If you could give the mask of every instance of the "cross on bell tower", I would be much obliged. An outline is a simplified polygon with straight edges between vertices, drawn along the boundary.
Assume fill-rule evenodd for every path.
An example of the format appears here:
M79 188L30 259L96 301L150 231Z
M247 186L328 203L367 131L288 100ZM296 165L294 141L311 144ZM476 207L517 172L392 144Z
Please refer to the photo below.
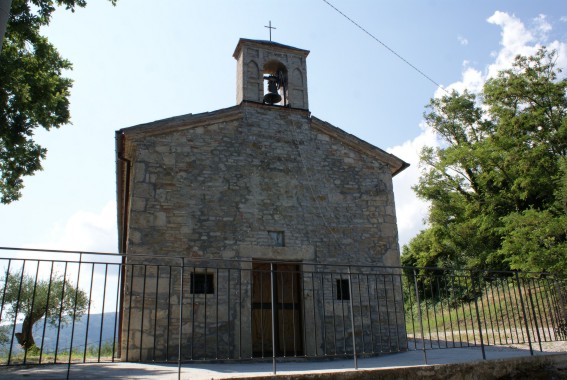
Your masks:
M271 19L269 22L269 26L264 26L269 29L269 37L271 43L272 40L272 29L278 29L274 27L272 27L271 23Z

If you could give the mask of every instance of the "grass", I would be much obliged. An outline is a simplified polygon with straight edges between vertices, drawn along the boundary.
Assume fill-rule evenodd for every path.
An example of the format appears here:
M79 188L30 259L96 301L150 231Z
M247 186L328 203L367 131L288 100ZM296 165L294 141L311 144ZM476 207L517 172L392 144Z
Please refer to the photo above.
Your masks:
M506 345L528 342L528 333L531 341L548 341L561 340L566 338L561 326L562 314L553 288L534 282L527 283L520 289L514 281L501 280L487 283L477 297L458 302L446 288L439 291L436 298L429 298L421 301L419 307L415 301L416 297L406 296L406 329L409 338L430 340L442 345L479 345L481 341L485 344ZM422 320L420 324L420 313Z
M53 352L45 352L40 353L40 348L35 346L28 350L27 354L23 351L16 353L12 353L10 360L10 364L61 364L69 362L69 350L58 350L57 355ZM104 342L100 348L100 354L98 345L89 345L85 351L84 347L77 347L73 349L71 356L71 362L94 362L101 361L111 361L113 352L113 346L112 342ZM4 365L8 364L8 358L9 350L4 348L0 352L0 365Z

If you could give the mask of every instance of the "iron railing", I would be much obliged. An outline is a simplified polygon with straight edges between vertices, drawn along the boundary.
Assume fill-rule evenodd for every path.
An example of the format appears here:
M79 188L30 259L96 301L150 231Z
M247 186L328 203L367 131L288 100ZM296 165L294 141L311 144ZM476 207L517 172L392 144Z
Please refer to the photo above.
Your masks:
M564 278L547 273L529 273L498 271L464 271L428 268L405 268L405 281L404 288L406 317L411 323L407 324L408 339L413 343L411 349L420 349L424 350L466 347L480 347L485 358L485 346L506 346L527 345L532 355L535 344L543 352L542 343L567 340L567 283Z
M98 253L0 248L0 365L21 365L121 361L178 363L223 360L271 360L276 372L276 361L288 358L353 358L355 369L359 357L421 349L427 362L427 350L478 346L486 359L485 346L527 345L533 354L533 348L543 350L542 343L567 340L567 283L564 278L544 273L533 273L389 267L365 265L248 260L210 260L163 256L126 256Z

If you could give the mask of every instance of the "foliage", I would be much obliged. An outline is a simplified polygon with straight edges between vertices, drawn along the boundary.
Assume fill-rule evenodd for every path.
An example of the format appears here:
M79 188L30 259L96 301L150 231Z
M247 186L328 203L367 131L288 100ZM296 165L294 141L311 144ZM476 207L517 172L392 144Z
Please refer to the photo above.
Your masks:
M47 322L56 327L57 323L65 324L73 318L78 318L82 316L88 307L88 298L85 292L77 288L67 279L60 275L55 274L49 280L36 279L31 276L19 272L8 274L5 283L5 287L1 291L4 298L4 309L8 320L16 321L18 315L24 315L21 332L15 334L17 342L27 351L36 345L32 334L33 324L45 317Z
M41 162L46 156L46 150L33 140L34 130L40 126L48 130L69 123L70 119L69 106L69 96L72 83L71 79L63 77L63 71L71 69L71 63L60 56L56 49L40 32L41 27L48 25L56 6L63 6L72 11L77 7L86 7L86 0L13 0L10 17L0 56L0 203L9 203L20 198L23 185L23 176L29 176L42 169ZM114 5L117 0L110 0Z
M414 238L404 248L402 258L404 265L466 268L473 269L516 269L530 271L567 271L567 186L565 157L567 152L567 79L558 80L559 69L556 65L555 52L542 48L532 57L517 56L511 69L503 71L486 83L482 94L476 95L466 91L461 94L456 92L430 101L425 119L443 142L440 148L425 147L421 155L421 164L424 168L418 184L414 189L418 196L430 202L429 227Z

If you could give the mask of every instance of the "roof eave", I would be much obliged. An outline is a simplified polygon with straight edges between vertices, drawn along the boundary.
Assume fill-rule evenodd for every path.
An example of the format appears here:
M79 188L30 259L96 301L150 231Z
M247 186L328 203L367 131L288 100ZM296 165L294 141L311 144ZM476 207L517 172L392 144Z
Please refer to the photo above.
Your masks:
M324 133L339 140L348 145L374 157L387 164L390 168L393 177L396 175L410 166L410 165L396 156L381 149L335 126L311 115L312 125Z
M233 56L237 60L241 49L244 44L262 46L268 46L283 50L289 51L306 57L309 55L310 51L308 50L297 48L292 46L279 43L271 41L240 38L234 51Z

